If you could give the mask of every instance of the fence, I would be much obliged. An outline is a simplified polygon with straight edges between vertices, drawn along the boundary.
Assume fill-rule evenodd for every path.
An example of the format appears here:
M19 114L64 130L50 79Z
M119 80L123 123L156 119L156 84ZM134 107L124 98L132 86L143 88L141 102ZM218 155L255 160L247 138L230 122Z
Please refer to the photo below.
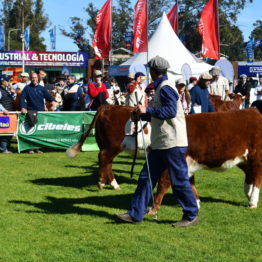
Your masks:
M48 148L65 149L78 142L83 133L90 125L94 116L95 112L78 112L38 112L37 123L33 126L29 125L25 115L17 112L11 112L7 115L0 114L0 136L9 135L13 135L16 137L18 145L18 152L36 148ZM86 140L82 148L83 151L99 151L95 139L94 129Z

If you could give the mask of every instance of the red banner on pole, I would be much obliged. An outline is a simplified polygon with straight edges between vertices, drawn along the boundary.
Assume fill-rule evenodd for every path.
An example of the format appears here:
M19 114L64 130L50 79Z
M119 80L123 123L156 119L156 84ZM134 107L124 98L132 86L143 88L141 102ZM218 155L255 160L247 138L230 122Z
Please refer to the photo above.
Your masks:
M177 4L175 4L167 15L168 19L169 20L172 27L176 34L178 34L178 11Z
M147 0L138 0L135 6L135 11L133 29L134 34L133 41L134 44L133 51L135 53L143 52L147 52L147 48L148 44L147 45L148 40L147 31L148 33L147 16Z
M220 58L219 53L219 49L218 18L218 11L217 0L210 0L204 8L202 12L198 26L198 30L200 34L202 37L202 55L203 57L207 57L213 59L218 59Z
M96 29L92 44L93 47L96 55L96 59L99 59L108 58L111 46L111 0L107 0L100 11L99 12L96 18Z

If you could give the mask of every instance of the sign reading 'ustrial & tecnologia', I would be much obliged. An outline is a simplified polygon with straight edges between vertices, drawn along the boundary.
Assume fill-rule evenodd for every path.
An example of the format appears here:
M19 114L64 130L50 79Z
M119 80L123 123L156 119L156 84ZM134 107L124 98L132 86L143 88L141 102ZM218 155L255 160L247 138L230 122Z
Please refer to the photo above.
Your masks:
M79 67L87 67L88 61L88 56L87 52L43 52L25 51L24 56L25 66L51 66L60 67L64 66ZM22 51L0 51L0 66L21 66L22 64L23 56Z

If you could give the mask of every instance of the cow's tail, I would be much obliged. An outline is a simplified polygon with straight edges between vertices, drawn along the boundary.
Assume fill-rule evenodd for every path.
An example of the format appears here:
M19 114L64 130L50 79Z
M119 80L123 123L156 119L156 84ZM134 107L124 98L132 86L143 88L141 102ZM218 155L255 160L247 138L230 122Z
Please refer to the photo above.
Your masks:
M80 152L83 144L86 139L89 135L91 131L95 126L95 124L97 120L104 108L105 107L101 106L96 113L91 123L91 124L86 132L84 133L83 134L78 142L66 150L66 154L69 158L73 158L77 156Z

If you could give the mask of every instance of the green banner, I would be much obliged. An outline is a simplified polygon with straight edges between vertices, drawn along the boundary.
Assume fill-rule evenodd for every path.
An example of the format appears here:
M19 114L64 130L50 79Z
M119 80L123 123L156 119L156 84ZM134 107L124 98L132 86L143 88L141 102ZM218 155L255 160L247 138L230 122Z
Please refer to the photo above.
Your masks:
M78 142L83 132L84 126L84 113L79 112L77 113L52 113L38 112L38 121L36 125L32 127L29 126L25 120L25 115L19 113L18 140L18 148L19 152L22 151L35 148L43 148L47 147L50 148L66 149L74 144Z
M82 147L82 151L99 151L99 148L96 142L95 135L95 129L92 129L92 130L89 136L85 141ZM87 130L88 129L91 123L96 112L87 112L84 114L84 118L85 130Z

